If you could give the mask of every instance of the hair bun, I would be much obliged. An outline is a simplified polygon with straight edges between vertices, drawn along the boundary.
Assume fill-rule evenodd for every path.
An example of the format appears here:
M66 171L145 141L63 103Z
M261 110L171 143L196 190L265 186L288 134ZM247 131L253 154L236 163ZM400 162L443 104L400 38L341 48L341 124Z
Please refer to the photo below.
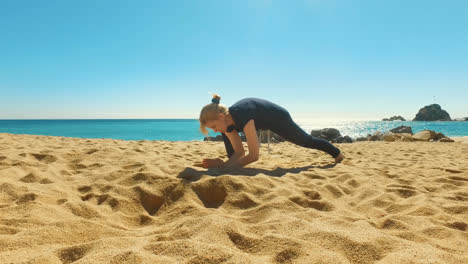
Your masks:
M217 94L214 94L212 99L211 101L212 103L219 104L220 102L221 97Z

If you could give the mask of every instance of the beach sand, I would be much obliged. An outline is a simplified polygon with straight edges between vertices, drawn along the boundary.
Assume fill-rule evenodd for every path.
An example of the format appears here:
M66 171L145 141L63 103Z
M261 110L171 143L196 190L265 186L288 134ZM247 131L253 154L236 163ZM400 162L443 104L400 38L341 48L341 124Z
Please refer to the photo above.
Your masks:
M336 144L346 156L344 163L332 166L333 159L325 153L287 143L271 144L271 154L262 143L260 160L241 169L227 171L216 169L207 170L195 165L205 158L214 158L225 154L223 142L202 142L130 141L106 139L88 139L10 134L0 133L0 263L263 263L468 263L468 144L431 142L361 142L350 144Z
M465 137L453 137L452 139L456 142L460 142L466 144L468 144L468 136L463 136Z

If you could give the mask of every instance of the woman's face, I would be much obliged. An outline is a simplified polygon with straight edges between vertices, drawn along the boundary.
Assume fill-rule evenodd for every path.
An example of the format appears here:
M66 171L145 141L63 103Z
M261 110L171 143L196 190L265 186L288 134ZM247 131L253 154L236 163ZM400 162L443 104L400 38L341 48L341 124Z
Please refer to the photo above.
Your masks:
M225 115L223 114L218 114L218 119L212 120L210 120L206 122L206 127L213 130L216 134L218 132L225 133L227 129L227 125L225 119Z

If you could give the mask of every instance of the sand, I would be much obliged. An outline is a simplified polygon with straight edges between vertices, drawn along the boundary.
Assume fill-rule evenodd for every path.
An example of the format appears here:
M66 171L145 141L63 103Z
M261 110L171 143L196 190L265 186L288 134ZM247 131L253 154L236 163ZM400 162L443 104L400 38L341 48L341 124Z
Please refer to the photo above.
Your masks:
M230 171L197 167L202 158L214 158L225 154L223 142L202 142L130 141L106 139L85 139L0 133L0 263L393 263L468 263L468 144L429 142L361 142L350 144L337 144L347 158L343 163L333 166L331 157L322 152L285 143L271 144L271 154L262 144L260 160L244 168Z
M456 142L460 142L466 144L468 144L468 136L463 136L465 137L453 137L452 139Z

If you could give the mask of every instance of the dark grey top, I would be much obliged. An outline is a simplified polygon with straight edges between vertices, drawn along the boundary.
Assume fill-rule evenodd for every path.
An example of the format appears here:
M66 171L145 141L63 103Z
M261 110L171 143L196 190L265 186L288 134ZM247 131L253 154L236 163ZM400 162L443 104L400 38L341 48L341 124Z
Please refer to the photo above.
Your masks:
M282 107L267 100L262 99L258 98L246 98L237 102L230 107L229 106L229 111L236 126L228 128L228 132L235 128L238 132L242 132L244 127L248 121L252 119L254 120L256 129L268 129L274 126L275 122L278 118L278 116L284 116L289 114L287 110Z

